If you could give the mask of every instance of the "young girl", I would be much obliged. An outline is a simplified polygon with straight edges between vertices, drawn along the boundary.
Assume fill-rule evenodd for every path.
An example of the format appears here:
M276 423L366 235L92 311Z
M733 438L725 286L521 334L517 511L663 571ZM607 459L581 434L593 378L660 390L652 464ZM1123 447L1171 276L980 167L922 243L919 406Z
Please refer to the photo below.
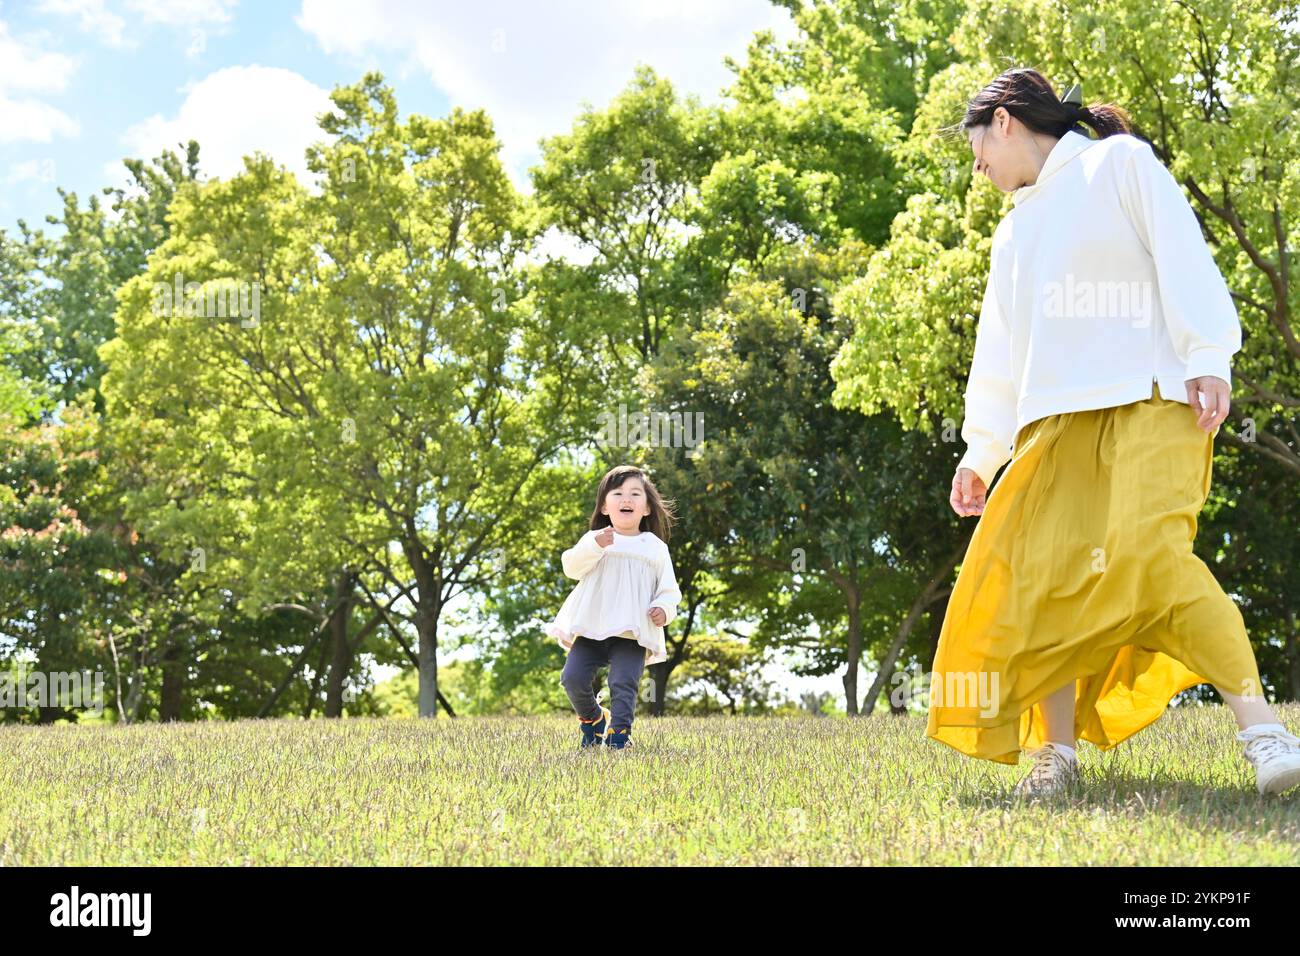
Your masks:
M625 465L610 470L600 482L588 532L561 556L564 574L579 581L546 631L570 652L560 678L581 725L581 747L599 746L601 742L616 750L628 746L638 688L645 664L666 661L664 626L673 620L681 597L667 545L674 516L648 476L637 467ZM611 709L602 708L595 698L592 684L598 668L608 664Z
M1035 765L1016 788L1017 795L1055 793L1077 775L1077 738L1108 750L1159 718L1177 692L1211 682L1231 709L1260 794L1278 794L1300 784L1300 739L1287 732L1267 703L1241 613L1193 550L1197 518L1210 490L1213 438L1229 409L1231 356L1241 347L1241 332L1230 294L1178 184L1116 106L1084 106L1076 87L1062 101L1034 69L1007 70L972 100L962 122L979 172L1012 197L1014 207L996 228L969 379L962 436L968 447L953 479L950 503L959 515L981 515L951 595L935 658L927 735L974 757L1013 764L1025 748ZM1009 458L994 495L986 491Z

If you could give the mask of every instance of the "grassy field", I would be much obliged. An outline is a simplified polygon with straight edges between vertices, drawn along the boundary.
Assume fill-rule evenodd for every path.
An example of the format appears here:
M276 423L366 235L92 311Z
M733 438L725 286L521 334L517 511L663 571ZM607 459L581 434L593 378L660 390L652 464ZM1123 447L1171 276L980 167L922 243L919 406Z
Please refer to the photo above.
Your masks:
M0 727L0 865L126 864L839 864L1300 865L1300 792L1268 800L1255 793L1252 770L1241 758L1230 713L1221 707L1177 708L1109 754L1081 744L1085 780L1077 795L1028 805L1015 804L1008 791L1027 769L974 761L924 737L923 718L880 715L867 719L639 718L634 751L580 753L572 717L438 720L257 721L134 727ZM1278 708L1288 728L1300 727L1300 704Z

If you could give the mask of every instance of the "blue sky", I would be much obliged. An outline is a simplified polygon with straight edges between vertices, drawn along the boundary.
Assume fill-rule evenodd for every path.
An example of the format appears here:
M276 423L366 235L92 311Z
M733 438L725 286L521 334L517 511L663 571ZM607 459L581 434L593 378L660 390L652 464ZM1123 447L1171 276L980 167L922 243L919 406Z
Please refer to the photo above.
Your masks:
M332 87L356 82L368 68L381 70L394 88L402 111L442 116L454 105L487 108L503 142L503 160L518 185L526 189L526 167L537 160L536 139L568 129L584 101L601 108L628 83L638 61L651 65L680 89L714 102L729 79L723 56L741 60L753 32L766 28L788 37L793 31L788 14L764 0L494 0L241 2L237 0L35 0L0 3L0 228L12 229L20 217L35 226L58 207L57 185L85 195L123 181L122 156L150 157L190 136L200 140L203 173L226 177L239 169L242 155L259 148L294 170L302 170L302 150L317 135L313 115L326 107Z

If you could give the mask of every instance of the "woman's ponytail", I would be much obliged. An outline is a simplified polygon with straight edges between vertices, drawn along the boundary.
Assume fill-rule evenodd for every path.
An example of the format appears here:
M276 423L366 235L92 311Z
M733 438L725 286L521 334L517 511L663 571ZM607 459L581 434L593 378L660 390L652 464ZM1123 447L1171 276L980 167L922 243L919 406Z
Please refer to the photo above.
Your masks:
M1132 120L1122 108L1114 104L1096 104L1092 106L1084 107L1074 103L1064 103L1065 108L1073 111L1073 116L1067 115L1066 121L1071 123L1070 128L1075 128L1080 123L1085 123L1097 133L1098 138L1103 138L1120 133L1132 133L1133 127Z

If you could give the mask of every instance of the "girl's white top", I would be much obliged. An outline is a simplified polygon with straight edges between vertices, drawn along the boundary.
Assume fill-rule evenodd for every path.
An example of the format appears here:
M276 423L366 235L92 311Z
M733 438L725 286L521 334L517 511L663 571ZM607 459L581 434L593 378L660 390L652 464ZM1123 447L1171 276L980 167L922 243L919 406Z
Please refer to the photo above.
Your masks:
M1204 240L1199 222L1174 178L1144 141L1124 133L1096 140L1072 130L1064 134L1049 153L1035 183L1014 191L1012 208L992 236L991 261L965 397L965 418L961 433L967 449L958 467L969 467L990 486L997 471L1012 456L1014 440L1023 426L1050 414L1115 406L1149 398L1157 382L1161 397L1187 403L1185 380L1212 374L1231 384L1229 361L1242 344L1240 324L1228 288Z
M615 532L613 542L603 549L595 542L596 530L588 530L575 546L563 552L562 564L565 575L578 581L547 630L567 650L576 635L599 641L617 635L631 636L646 648L646 664L667 660L664 629L654 624L649 616L652 607L663 608L667 624L674 619L681 598L667 544L655 534L646 532L631 536Z

